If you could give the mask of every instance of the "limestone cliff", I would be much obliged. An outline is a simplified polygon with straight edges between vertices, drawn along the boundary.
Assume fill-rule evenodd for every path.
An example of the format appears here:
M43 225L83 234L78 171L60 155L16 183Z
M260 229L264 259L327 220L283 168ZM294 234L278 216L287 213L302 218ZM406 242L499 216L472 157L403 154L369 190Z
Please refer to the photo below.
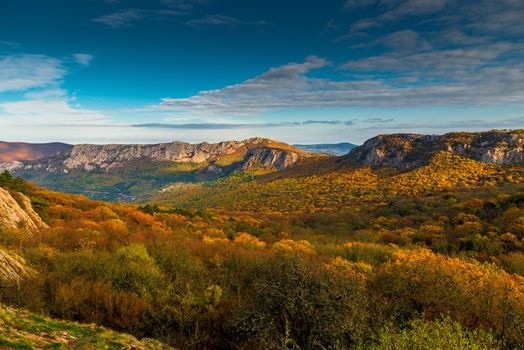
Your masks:
M283 169L288 167L294 164L300 160L301 156L298 153L278 149L268 148L259 148L257 149L250 149L247 153L243 161L241 169L243 170L251 168L258 166L269 167L274 167L278 169Z
M17 193L13 196L17 197L18 201L6 190L0 187L0 227L7 228L14 228L25 227L31 230L36 230L40 228L46 227L46 225L32 207L29 198L20 193Z
M244 168L255 165L272 166L282 168L293 164L303 157L307 156L306 153L289 145L263 138L253 138L248 140L238 141L226 141L214 144L208 143L193 144L181 142L154 144L138 144L122 145L112 144L104 145L82 144L73 146L70 150L57 153L49 157L33 161L13 161L0 164L0 170L8 170L13 172L54 173L67 173L72 169L87 171L97 169L108 170L125 166L134 161L167 161L181 163L209 163L231 155L242 155L247 158L238 165ZM263 161L263 164L255 164L258 160Z
M380 135L367 141L362 145L351 150L345 158L361 165L376 167L381 166L390 166L408 169L426 164L433 155L440 151L445 151L464 156L486 163L503 165L508 164L515 164L524 162L524 130L495 130L487 132L471 133L451 133L440 135L398 134Z

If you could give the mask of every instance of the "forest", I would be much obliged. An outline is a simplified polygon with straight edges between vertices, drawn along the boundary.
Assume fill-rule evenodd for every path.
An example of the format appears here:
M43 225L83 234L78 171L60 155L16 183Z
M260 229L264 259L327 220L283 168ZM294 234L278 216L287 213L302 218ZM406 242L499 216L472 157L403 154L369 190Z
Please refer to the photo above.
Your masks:
M297 171L277 179L261 169L213 181L176 196L177 202L160 198L154 203L141 205L93 201L82 196L48 191L5 173L0 176L0 187L26 194L49 227L33 233L24 227L0 230L0 246L23 257L32 272L15 286L1 289L0 303L50 317L99 325L140 338L153 338L173 348L195 349L521 349L524 342L524 198L523 168L488 165L441 152L426 166L407 172L362 168L310 176ZM0 344L15 344L0 335Z

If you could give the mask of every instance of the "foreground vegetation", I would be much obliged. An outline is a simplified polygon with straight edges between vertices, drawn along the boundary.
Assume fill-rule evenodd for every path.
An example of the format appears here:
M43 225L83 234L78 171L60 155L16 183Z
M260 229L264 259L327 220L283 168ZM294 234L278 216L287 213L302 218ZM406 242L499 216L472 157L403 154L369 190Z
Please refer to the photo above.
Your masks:
M179 349L520 349L524 341L524 192L521 168L499 168L441 154L427 167L403 174L365 169L313 176L296 174L282 178L256 177L234 177L214 182L178 198L187 209L97 202L80 196L54 193L17 181L17 190L23 189L50 228L32 234L24 229L0 231L0 244L22 256L37 273L2 291L1 302L58 318L101 325L142 338L154 338ZM203 209L209 203L215 204L213 209ZM322 184L326 186L325 192L318 192Z
M71 322L59 321L37 315L30 312L18 310L0 305L0 349L69 349L73 348L92 349L122 349L126 348L141 349L170 349L159 342L151 339L140 342L130 335L120 334L95 325L83 325Z

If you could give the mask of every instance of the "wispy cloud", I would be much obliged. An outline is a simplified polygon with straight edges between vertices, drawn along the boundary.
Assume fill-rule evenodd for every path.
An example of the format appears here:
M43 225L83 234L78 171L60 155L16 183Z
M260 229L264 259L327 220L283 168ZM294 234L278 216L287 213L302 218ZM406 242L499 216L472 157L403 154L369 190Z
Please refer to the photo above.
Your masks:
M311 56L301 63L292 63L273 68L258 76L240 83L215 90L204 91L187 98L164 98L159 104L146 107L146 111L169 112L174 119L178 116L192 117L226 117L231 116L254 117L264 112L295 108L367 107L443 105L460 104L524 103L524 62L517 60L513 62L506 60L503 65L493 63L508 51L515 49L512 45L501 44L488 47L428 52L398 55L384 55L347 62L341 68L352 72L347 80L334 80L311 77L310 73L314 70L329 67L327 59ZM389 72L387 77L381 74L381 70Z
M367 118L363 120L363 122L368 123L373 123L371 124L380 123L387 123L392 122L395 120L392 118L386 118L388 119L382 118Z
M73 54L73 58L74 58L76 62L84 66L89 66L92 61L94 58L94 56L90 54L82 53L75 53L77 54Z
M178 10L189 11L193 10L196 6L209 4L210 0L160 0L160 2L170 8L176 9Z
M47 98L45 99L39 98L37 99L29 99L12 102L0 103L0 111L2 122L18 125L45 125L60 124L66 121L71 124L94 123L105 123L109 117L101 112L82 108L83 107L72 105L68 99L64 98Z
M408 29L394 32L386 35L378 39L376 43L382 44L388 47L398 51L410 52L427 50L431 48L431 45L415 31Z
M418 16L429 15L440 11L445 8L446 4L451 2L454 0L405 0L403 1L392 1L394 2L385 1L382 3L391 4L395 4L395 6L387 11L378 16L364 19L358 21L351 26L351 31L360 31L383 25L385 23L393 21L397 21L409 16Z
M15 48L20 46L20 44L16 42L5 40L0 40L0 47L2 47Z
M213 14L215 15L208 15L202 18L191 20L187 22L187 24L194 25L218 25L235 26L241 23L238 19L231 17L218 14Z
M55 58L43 55L25 54L19 55L12 55L0 57L0 92L21 91L32 88L39 88L57 84L67 73L60 60Z
M70 58L63 60L43 55L23 54L6 56L0 59L0 93L16 93L12 99L0 103L0 125L5 127L22 126L49 125L61 123L65 120L72 123L105 123L109 117L101 112L84 108L76 103L74 98L69 96L68 92L61 87L64 77L69 73L65 62L71 62ZM86 65L91 61L92 56L85 54L75 54L71 56L79 63Z
M193 19L186 22L187 25L198 27L211 26L224 26L228 27L247 26L264 27L268 27L272 26L272 23L265 21L251 21L243 20L236 18L219 14L215 14L211 15L208 15L201 18Z
M307 126L314 125L353 125L348 123L349 121L345 122L338 120L306 120L304 121L270 123L191 123L179 124L155 123L133 124L132 127L143 128L153 128L176 129L191 129L195 130L200 129L207 129L211 130L218 129L243 129L247 128L251 129L262 128L287 127Z
M187 13L183 11L170 9L152 9L130 8L124 8L110 14L102 15L93 19L93 21L102 24L115 28L129 26L141 20L149 19L162 20L180 16Z
M343 9L354 9L366 7L374 5L379 1L377 0L346 0L343 5Z

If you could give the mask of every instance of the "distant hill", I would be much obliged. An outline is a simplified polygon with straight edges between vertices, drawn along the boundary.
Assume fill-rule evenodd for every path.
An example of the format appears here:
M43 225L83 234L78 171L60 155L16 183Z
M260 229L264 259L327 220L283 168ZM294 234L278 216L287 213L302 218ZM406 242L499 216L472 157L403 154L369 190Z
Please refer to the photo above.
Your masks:
M155 144L108 144L104 145L86 144L78 144L73 146L64 144L21 144L4 143L4 167L15 170L14 165L5 165L5 162L14 161L21 161L16 167L27 169L36 169L53 173L75 169L88 171L100 169L106 170L123 167L138 160L142 161L202 164L204 163L213 164L220 167L236 164L240 167L246 167L247 162L252 165L273 166L280 169L288 166L307 156L305 152L288 144L263 138L252 138L241 141L225 141L213 144L205 142L197 144L178 142Z
M298 148L307 152L312 152L328 154L339 156L347 154L353 148L358 146L350 143L344 142L343 143L329 144L294 144L293 146Z
M62 143L45 143L41 144L33 143L11 142L4 142L0 141L0 162L19 161L24 161L35 160L49 157L57 153L69 150L74 146Z
M238 174L249 177L263 175L265 181L325 174L362 167L383 168L396 168L403 171L414 169L427 165L440 151L467 158L483 163L502 165L520 164L524 162L524 130L493 130L479 133L456 132L442 135L397 134L379 135L358 146L349 143L331 144L292 145L264 138L252 138L247 140L192 144L181 142L153 144L105 145L82 144L78 145L50 144L59 146L46 148L48 156L34 160L21 158L37 157L35 152L18 152L23 155L4 153L4 159L22 159L4 162L0 161L0 170L6 170L42 186L58 191L81 194L97 200L134 202L147 200L161 192L171 197L168 189L225 179ZM25 148L8 145L13 150L20 150Z
M28 157L28 150L22 158L20 149L35 149L35 145L25 143L25 148L7 143L5 148L15 153L5 153L5 161L0 161L0 171L6 170L50 189L66 192L83 194L95 199L111 201L129 201L142 200L155 192L178 182L202 182L229 175L233 172L260 169L267 171L276 171L284 169L304 159L315 155L281 142L263 138L253 138L241 141L227 141L216 143L205 143L194 144L179 142L152 144L118 144L96 145L92 144L64 145L50 150L43 157L44 151L38 156Z

